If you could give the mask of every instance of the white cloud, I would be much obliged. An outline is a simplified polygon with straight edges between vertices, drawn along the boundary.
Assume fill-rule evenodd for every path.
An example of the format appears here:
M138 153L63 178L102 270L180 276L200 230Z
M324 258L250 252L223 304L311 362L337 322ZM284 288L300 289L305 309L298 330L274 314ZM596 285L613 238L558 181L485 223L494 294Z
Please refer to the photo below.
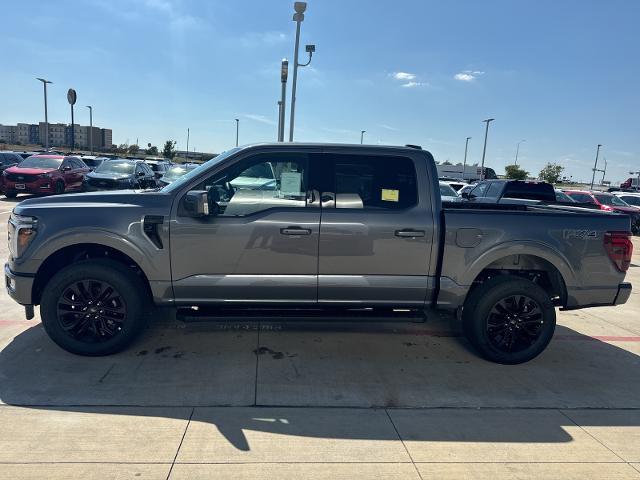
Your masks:
M455 74L453 78L456 80L460 81L469 82L473 81L478 77L486 73L482 71L478 71L466 70L459 73Z
M415 79L416 75L412 73L404 72L396 72L391 75L397 80L410 81Z
M263 115L257 114L244 114L243 116L248 119L261 123L274 126L277 125L275 121Z
M413 88L422 86L426 86L429 84L425 82L421 82L411 81L401 85L402 87L407 88Z
M272 46L281 44L286 41L288 37L285 33L278 31L267 31L263 32L248 32L238 39L241 45L246 48L252 48L264 46Z
M398 131L399 129L386 124L380 124L379 127L390 131Z

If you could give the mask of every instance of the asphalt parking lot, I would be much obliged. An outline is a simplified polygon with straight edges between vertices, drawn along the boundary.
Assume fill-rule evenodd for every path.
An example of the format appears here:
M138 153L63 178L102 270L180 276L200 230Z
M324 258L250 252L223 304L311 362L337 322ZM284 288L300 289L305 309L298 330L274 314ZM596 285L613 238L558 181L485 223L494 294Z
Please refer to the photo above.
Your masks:
M640 478L640 290L636 289L625 306L559 313L557 332L548 350L535 360L520 366L495 365L479 359L462 337L452 317L433 314L425 323L316 323L274 322L183 324L172 319L170 312L159 312L144 336L128 351L105 358L82 358L62 351L47 338L38 320L24 321L24 310L0 292L0 478L139 478L144 479L253 478L391 478L395 479L458 478ZM640 286L640 242L636 237L633 261L627 279ZM6 238L6 220L15 202L0 198L0 238ZM0 256L7 258L6 242L0 241Z

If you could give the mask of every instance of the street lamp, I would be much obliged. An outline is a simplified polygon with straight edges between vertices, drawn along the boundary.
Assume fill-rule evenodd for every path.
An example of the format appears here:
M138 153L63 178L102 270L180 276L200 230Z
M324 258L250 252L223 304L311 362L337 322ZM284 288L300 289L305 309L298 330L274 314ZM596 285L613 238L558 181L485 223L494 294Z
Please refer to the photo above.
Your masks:
M286 86L288 78L288 59L283 59L281 63L281 98L278 103L279 109L278 132L278 142L284 142L285 119L286 97Z
M309 65L312 59L312 55L315 51L315 45L306 45L305 49L308 54L309 52L309 59L307 63L303 64L298 64L299 52L299 43L301 23L304 19L304 12L306 11L307 3L305 2L295 2L294 7L295 13L292 20L296 22L296 32L294 54L294 66L292 86L290 119L289 142L293 141L295 110L296 97L297 77L298 67L303 67Z
M364 144L363 143L364 134L366 133L366 130L361 130L361 139L360 144Z
M90 126L89 135L90 149L90 153L93 154L93 134L92 127L93 129L92 120L92 106L89 105L85 107L88 108L90 113Z
M464 160L463 165L462 179L464 180L465 179L466 165L467 158L468 146L469 140L473 137L466 137L465 148Z
M518 160L519 148L521 143L526 142L526 140L524 139L517 143L516 155L515 158L515 163L513 164L517 165Z
M592 190L594 185L596 170L597 172L597 166L600 148L604 145L598 143L597 148L597 149L594 166L592 170L593 171L591 184L590 189Z
M236 125L236 147L238 147L239 135L239 119L237 118L235 119Z
M485 174L484 167L486 151L487 141L488 131L490 122L494 121L496 119L490 118L482 121L487 124L486 125L485 135L484 140L484 144L482 158L481 171L481 175L480 180L484 180L485 178Z
M190 128L187 129L187 134L186 151L186 156L185 160L188 161L189 151L189 146L190 132Z
M36 78L43 83L44 91L44 100L45 122L45 151L49 151L49 134L48 123L47 100L47 84L51 84L52 82L42 78Z

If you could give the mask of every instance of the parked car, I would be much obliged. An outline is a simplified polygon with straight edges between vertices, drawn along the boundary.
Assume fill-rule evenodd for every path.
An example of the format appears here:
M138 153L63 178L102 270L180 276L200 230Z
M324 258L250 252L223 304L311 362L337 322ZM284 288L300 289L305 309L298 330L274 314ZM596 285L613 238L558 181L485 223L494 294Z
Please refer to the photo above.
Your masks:
M7 168L14 166L23 161L23 157L16 153L12 152L0 152L0 172L3 171Z
M445 182L457 192L459 193L462 188L468 185L466 182L459 181L455 180L442 180L442 179L439 181Z
M570 203L577 203L572 198L563 191L559 189L555 189L555 194L556 200L557 202Z
M78 191L83 189L83 183L84 175L90 171L80 158L73 156L51 155L43 154L29 157L17 165L5 169L2 174L2 190L7 198L14 198L19 193L46 194L59 194L71 191Z
M180 319L211 319L213 307L251 306L252 315L264 315L260 308L294 308L297 316L365 308L387 312L394 307L421 312L434 308L460 312L465 335L482 356L498 363L515 364L530 360L545 350L555 331L555 306L571 309L626 303L632 287L623 281L632 257L629 216L564 206L452 203L440 209L437 169L430 153L418 148L377 146L276 143L233 148L163 188L143 193L122 191L26 200L15 206L8 228L10 257L4 271L9 296L24 306L28 319L38 304L45 332L61 347L76 354L107 355L124 349L143 330L150 304L174 306ZM243 188L233 188L234 180L267 170L275 173L273 190L265 190L260 182L243 182Z
M188 163L184 164L177 164L171 165L165 173L158 181L160 186L165 186L171 183L179 178L188 172L198 167L199 164Z
M640 177L631 177L626 180L620 185L621 189L623 189L635 191L640 191Z
M147 159L143 161L153 170L156 179L160 179L166 172L171 166L171 163L165 160Z
M43 154L45 152L36 152L32 151L28 152L24 151L26 152L16 152L18 155L22 157L22 159L25 159L31 156ZM57 152L50 152L54 154L60 154Z
M462 198L464 195L464 194L468 194L476 185L476 183L471 183L473 184L468 184L464 186L457 192L460 197Z
M157 187L157 183L154 172L144 161L140 160L117 159L103 162L92 172L88 173L85 180L85 190L134 189L138 189L153 188Z
M485 203L517 203L521 201L535 201L549 203L556 203L556 194L552 185L546 182L514 180L485 180L477 183L474 188L469 191L462 194L463 199L470 202Z
M612 193L616 196L621 199L626 203L632 206L636 207L640 207L640 193L619 191Z
M440 181L439 185L441 200L443 202L458 202L462 199L458 195L456 191L452 188L448 182Z
M631 217L631 231L635 234L640 233L640 208L632 206L617 196L611 193L572 190L564 192L578 202L595 205L601 210L626 214Z
M103 162L108 159L107 157L93 156L82 156L81 159L92 171L96 168Z

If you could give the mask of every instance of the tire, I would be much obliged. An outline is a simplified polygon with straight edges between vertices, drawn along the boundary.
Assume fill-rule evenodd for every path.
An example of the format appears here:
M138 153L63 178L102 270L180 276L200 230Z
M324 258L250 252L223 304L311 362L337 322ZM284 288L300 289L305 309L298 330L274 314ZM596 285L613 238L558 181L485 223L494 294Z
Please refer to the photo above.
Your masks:
M555 310L549 295L539 286L528 280L510 275L501 275L490 279L472 291L465 302L462 317L464 333L468 340L485 359L499 364L518 364L526 362L538 356L548 345L554 333L556 322Z
M17 191L10 190L5 192L5 197L8 198L16 198L17 196Z
M65 191L65 186L63 182L59 180L57 181L56 181L54 189L54 194L59 195L59 194L63 194Z
M146 322L144 312L148 299L145 286L140 278L127 267L115 261L104 259L88 259L73 264L59 271L46 285L41 301L40 311L44 328L51 339L62 348L74 354L89 356L103 356L121 351L131 344L144 328ZM108 286L114 291L100 302L101 293L108 294Z

